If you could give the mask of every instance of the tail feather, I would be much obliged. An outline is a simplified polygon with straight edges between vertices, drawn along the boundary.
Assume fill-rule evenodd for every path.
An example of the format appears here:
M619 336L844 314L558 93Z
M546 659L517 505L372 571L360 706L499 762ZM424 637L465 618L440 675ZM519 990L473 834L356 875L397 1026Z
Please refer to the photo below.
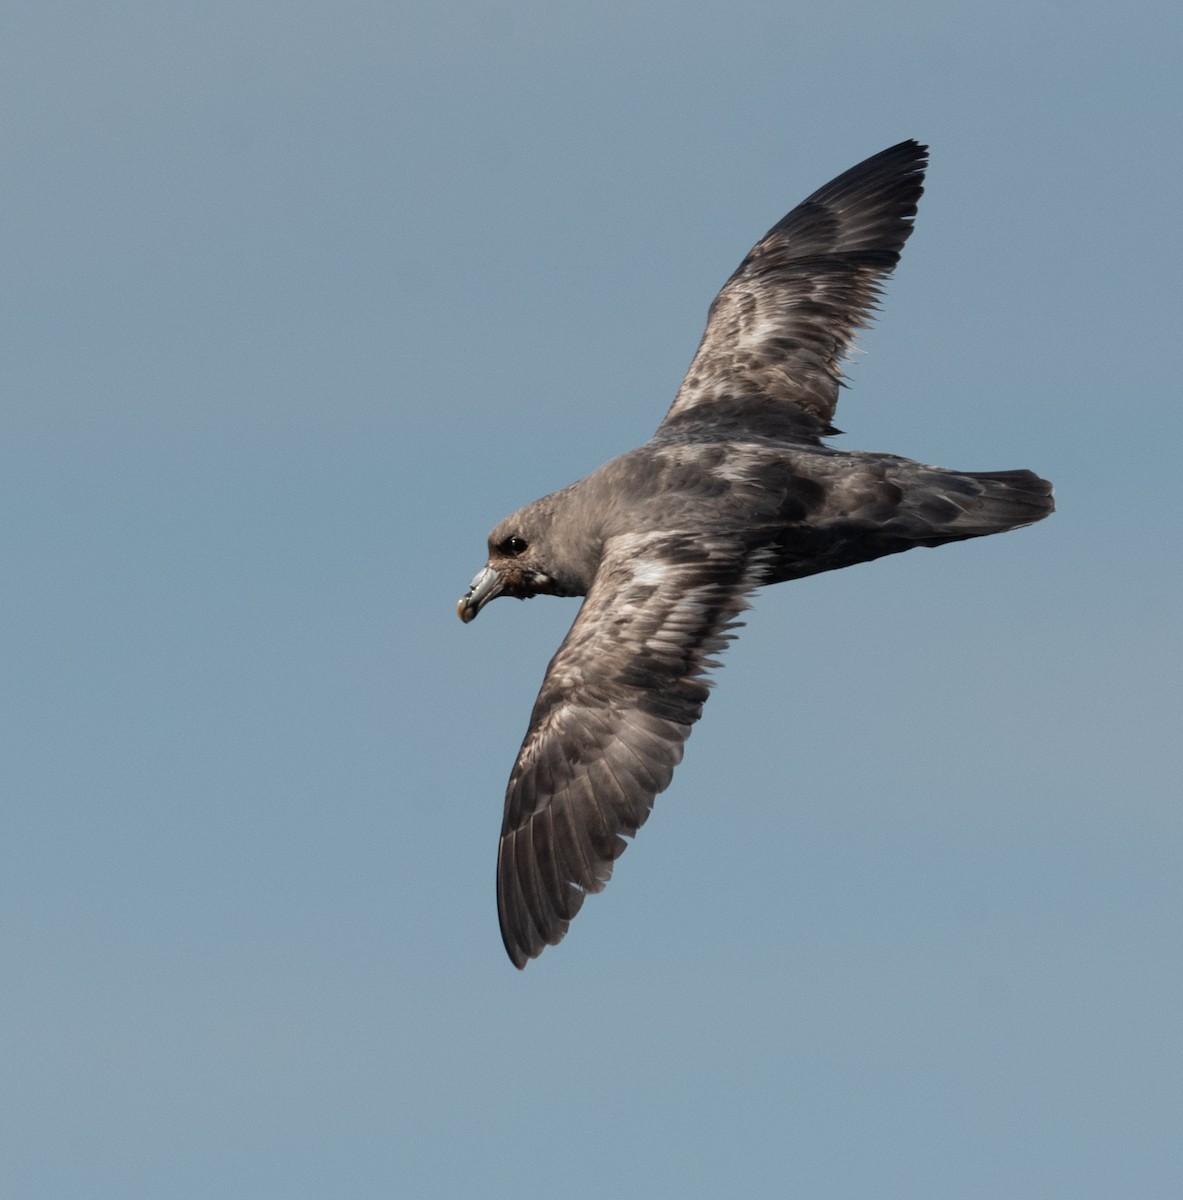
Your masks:
M903 461L897 473L872 477L863 502L823 522L794 522L779 530L772 544L766 582L775 583L854 565L921 546L930 547L1003 532L1040 521L1054 510L1051 484L1028 470L963 473Z
M997 533L1035 523L1055 511L1051 484L1028 469L995 472L933 473L936 497L952 504L957 511L944 521L933 522L944 527L941 531L959 539Z

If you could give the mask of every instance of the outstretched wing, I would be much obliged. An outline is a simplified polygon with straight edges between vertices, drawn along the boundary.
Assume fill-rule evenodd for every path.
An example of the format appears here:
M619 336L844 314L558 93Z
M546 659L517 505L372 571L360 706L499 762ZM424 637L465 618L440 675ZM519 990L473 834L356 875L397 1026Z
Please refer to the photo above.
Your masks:
M842 373L840 367L858 329L868 325L885 279L897 263L921 194L928 149L911 139L875 155L829 182L790 212L758 242L712 303L704 336L661 430L668 433L689 424L751 425L754 434L797 421L802 431L816 435L831 432Z
M587 893L603 889L626 842L646 820L655 796L669 785L692 725L699 717L709 689L704 677L728 639L750 591L760 580L761 556L750 552L751 536L664 532L644 535L624 535L609 542L592 587L568 635L549 666L508 787L498 863L498 902L502 936L510 957L518 968L563 937Z

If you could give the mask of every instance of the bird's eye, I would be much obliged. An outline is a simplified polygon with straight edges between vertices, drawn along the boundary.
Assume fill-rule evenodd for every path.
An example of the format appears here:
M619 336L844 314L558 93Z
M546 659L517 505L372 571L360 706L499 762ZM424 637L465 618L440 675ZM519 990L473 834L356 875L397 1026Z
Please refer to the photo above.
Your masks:
M504 554L511 556L517 556L523 553L528 547L528 543L520 537L516 536L512 536L507 538L499 544L498 549Z

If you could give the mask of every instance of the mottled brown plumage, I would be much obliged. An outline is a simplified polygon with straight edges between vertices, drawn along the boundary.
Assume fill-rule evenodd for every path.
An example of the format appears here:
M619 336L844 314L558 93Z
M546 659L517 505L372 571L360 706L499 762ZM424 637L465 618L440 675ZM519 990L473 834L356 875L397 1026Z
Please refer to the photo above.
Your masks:
M459 604L461 619L470 620L496 595L587 596L568 635L550 663L508 786L498 865L498 905L505 948L517 967L561 939L587 893L602 890L618 857L669 782L708 694L707 676L755 588L910 550L995 533L1037 521L1052 512L1051 485L1030 472L959 473L890 455L834 450L820 439L831 432L844 357L858 328L868 321L882 282L897 262L921 193L926 149L909 140L840 175L792 211L760 241L712 303L707 328L678 396L652 440L565 489L527 505L498 525L489 537L489 560Z

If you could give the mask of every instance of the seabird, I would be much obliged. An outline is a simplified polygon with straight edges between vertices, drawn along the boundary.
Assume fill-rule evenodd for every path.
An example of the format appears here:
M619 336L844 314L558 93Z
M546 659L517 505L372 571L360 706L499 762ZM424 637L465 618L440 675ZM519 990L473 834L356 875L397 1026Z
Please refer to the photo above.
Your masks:
M511 961L519 968L563 938L588 893L603 890L615 862L669 783L708 695L707 673L734 632L755 588L861 563L889 554L1003 532L1036 522L1054 511L1050 484L1030 471L957 472L886 454L838 450L826 444L843 380L841 365L859 328L865 327L914 223L928 148L910 139L875 155L832 180L791 211L757 243L711 304L706 330L675 400L651 440L567 487L524 506L495 527L488 539L488 561L457 606L466 623L496 596L585 596L569 634L550 663L508 785L498 859L497 891L501 933Z

